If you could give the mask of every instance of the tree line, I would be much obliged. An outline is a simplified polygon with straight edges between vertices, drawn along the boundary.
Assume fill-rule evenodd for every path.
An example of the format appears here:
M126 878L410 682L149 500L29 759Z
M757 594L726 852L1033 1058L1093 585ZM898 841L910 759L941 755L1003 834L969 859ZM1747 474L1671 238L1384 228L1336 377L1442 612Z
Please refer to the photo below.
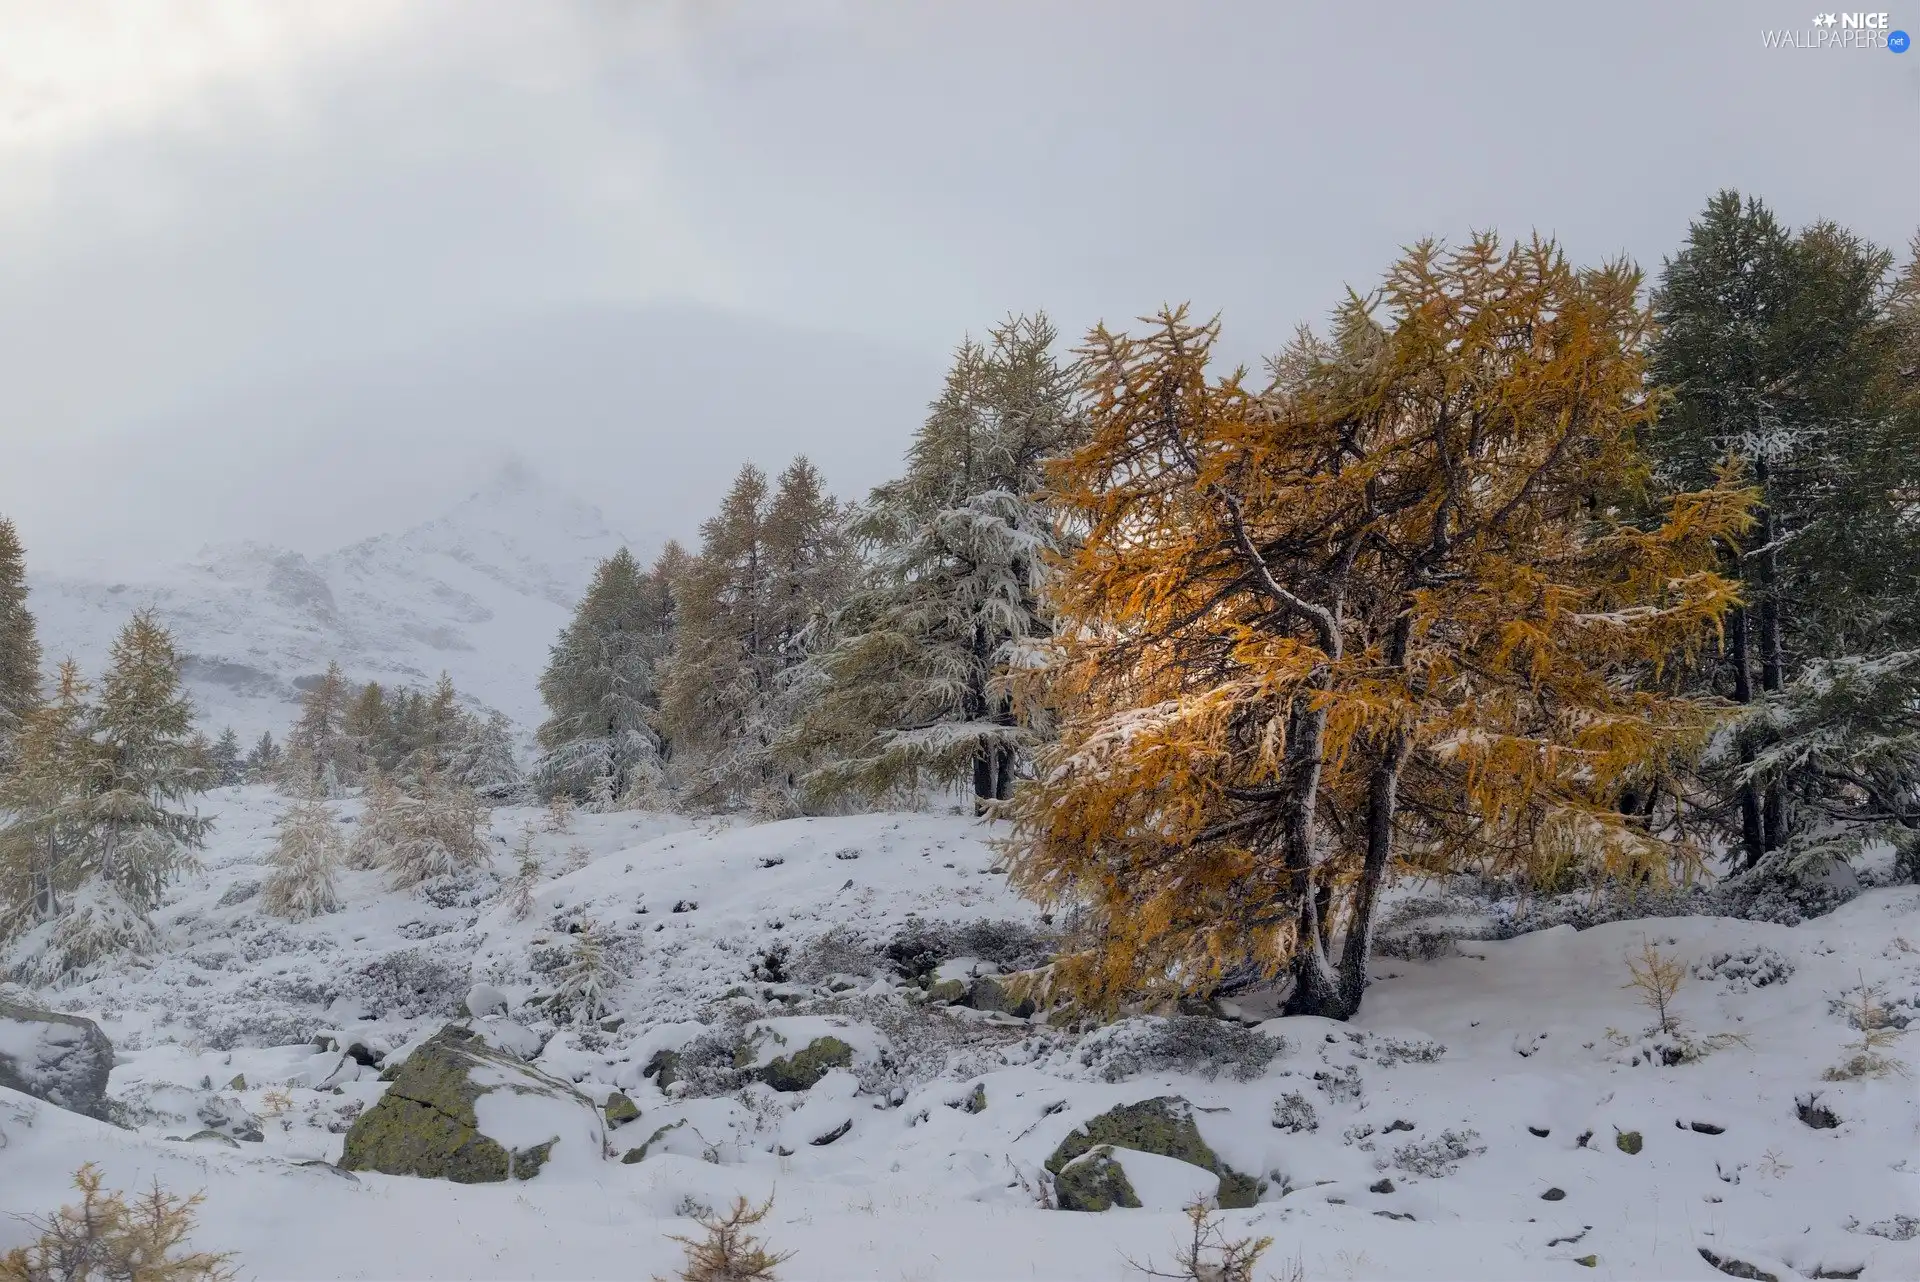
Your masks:
M1651 286L1627 261L1578 268L1551 241L1422 243L1255 373L1217 367L1218 324L1172 308L1131 334L1098 328L1068 354L1044 317L1015 318L961 347L896 480L851 505L830 500L804 458L773 481L745 467L693 550L672 546L647 570L623 552L606 563L550 658L534 787L594 805L672 805L782 815L914 802L955 790L1011 820L1015 880L1034 896L1077 907L1077 942L1049 977L1091 1004L1207 989L1249 974L1292 977L1292 1010L1346 1017L1359 1005L1380 889L1395 871L1492 873L1527 886L1684 880L1724 854L1721 873L1794 882L1881 843L1910 877L1920 861L1920 267L1830 222L1788 229L1759 201L1726 191L1710 201Z

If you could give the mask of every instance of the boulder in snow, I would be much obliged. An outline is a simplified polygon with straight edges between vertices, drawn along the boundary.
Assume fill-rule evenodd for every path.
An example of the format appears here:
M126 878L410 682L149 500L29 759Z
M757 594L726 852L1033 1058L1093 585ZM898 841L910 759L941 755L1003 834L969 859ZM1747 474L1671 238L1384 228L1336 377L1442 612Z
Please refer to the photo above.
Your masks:
M1234 1171L1221 1161L1200 1135L1190 1103L1185 1098L1168 1096L1117 1106L1069 1133L1045 1164L1058 1182L1068 1165L1099 1146L1157 1155L1183 1162L1218 1177L1218 1205L1224 1208L1251 1207L1258 1199L1258 1180ZM1114 1187L1111 1177L1090 1170L1074 1178L1083 1182L1097 1178L1103 1188ZM1069 1205L1065 1190L1061 1190L1061 1209L1082 1209ZM1140 1206L1137 1196L1133 1203L1117 1200L1108 1204Z
M382 1100L355 1120L347 1134L340 1167L477 1184L531 1178L554 1156L597 1163L606 1149L601 1113L587 1096L495 1047L471 1027L449 1023L400 1064Z
M114 1056L112 1044L95 1023L82 1017L40 1010L0 999L0 1084L71 1111L106 1121L106 1088Z
M815 1039L802 1049L788 1056L777 1057L759 1070L761 1079L776 1091L793 1092L808 1090L832 1069L852 1067L853 1049L845 1042L836 1037L824 1036Z

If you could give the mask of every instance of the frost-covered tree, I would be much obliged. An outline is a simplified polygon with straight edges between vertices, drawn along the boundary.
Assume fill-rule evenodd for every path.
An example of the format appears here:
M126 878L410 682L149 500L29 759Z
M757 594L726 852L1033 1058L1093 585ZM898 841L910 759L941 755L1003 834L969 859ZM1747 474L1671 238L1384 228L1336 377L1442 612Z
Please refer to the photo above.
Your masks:
M586 1023L600 1019L610 1012L610 992L620 978L598 929L589 921L571 936L570 956L556 977L556 990L546 1006L551 1013L571 1019L575 1023Z
M24 719L40 704L40 652L33 616L28 612L23 550L12 522L0 516L0 775L8 771L12 739L19 733Z
M839 605L851 580L852 562L841 510L808 460L797 457L781 475L776 489L751 465L742 468L717 514L702 526L702 547L681 578L676 642L664 691L662 719L675 744L677 771L688 799L699 806L784 811L794 804L794 775L774 751L800 708L791 679L807 657L827 614Z
M379 682L369 682L353 696L342 718L341 731L342 739L343 783L362 784L374 773L392 771L398 764L394 750L394 730L392 714Z
M387 860L387 853L400 845L403 839L407 812L412 803L387 774L377 772L368 779L363 807L347 850L346 862L349 867L365 870L383 866Z
M243 753L237 734L231 726L224 728L221 734L212 744L208 753L209 787L229 787L242 782L244 776Z
M396 889L412 886L433 878L457 874L480 863L487 855L480 831L483 814L476 795L470 790L430 772L421 780L418 796L400 810L393 844L382 851L381 861Z
M1899 406L1905 390L1897 372L1887 253L1840 228L1823 222L1793 233L1761 203L1729 191L1716 196L1691 228L1686 246L1666 264L1655 302L1661 328L1649 370L1666 397L1649 439L1671 484L1697 489L1730 465L1761 494L1754 528L1726 547L1724 569L1741 584L1743 605L1733 612L1707 688L1739 704L1793 702L1796 721L1814 707L1828 706L1816 689L1789 697L1788 688L1808 663L1885 654L1920 642L1920 537L1911 505L1920 480L1920 424ZM1724 797L1717 817L1739 845L1738 865L1750 867L1802 837L1816 839L1824 809L1851 785L1824 780L1810 767L1789 766L1797 755L1767 752L1776 712L1754 709L1719 743L1709 783ZM1762 752L1773 764L1755 769Z
M192 706L182 687L179 658L169 634L149 612L135 615L115 642L101 686L94 731L98 752L89 800L91 830L87 843L87 871L143 915L157 905L167 880L192 863L192 853L201 847L212 824L185 803L207 787L207 778L192 749Z
M60 664L51 699L28 713L17 738L17 768L0 778L0 921L0 940L56 918L80 880L82 846L92 828L90 802L97 762L97 746L91 736L95 713L89 698L91 691L70 659Z
M548 797L562 792L584 804L605 810L624 799L636 786L658 778L661 747L656 728L664 633L662 614L669 598L655 572L643 572L628 550L623 547L601 562L573 617L553 647L539 689L550 714L537 733L543 753L534 770L535 790Z
M906 476L874 491L851 525L870 557L861 584L838 617L835 641L810 664L801 682L806 711L783 746L810 768L805 781L816 794L854 793L877 799L968 780L980 802L1008 798L1034 732L1017 712L1001 678L1031 644L1049 635L1050 626L1040 592L1044 563L1061 545L1055 515L1042 496L1045 460L1072 447L1081 433L1073 376L1052 354L1057 335L1044 316L1011 319L991 331L987 344L963 343L942 391L909 451Z
M301 796L312 787L320 787L330 796L346 785L350 765L344 757L347 746L342 730L350 697L348 684L337 662L332 662L324 674L307 689L301 700L301 716L287 739L283 769L288 787Z
M317 792L290 804L278 822L275 846L269 860L272 869L261 890L262 910L271 915L297 921L338 910L340 903L335 880L343 859L343 842L327 803Z
M484 717L464 711L458 722L456 738L446 754L445 773L450 780L468 788L483 797L501 799L512 796L522 787L523 777L514 750L512 724L505 715L492 710Z
M263 731L260 737L248 752L242 763L245 781L253 783L267 782L277 777L285 754L269 731Z

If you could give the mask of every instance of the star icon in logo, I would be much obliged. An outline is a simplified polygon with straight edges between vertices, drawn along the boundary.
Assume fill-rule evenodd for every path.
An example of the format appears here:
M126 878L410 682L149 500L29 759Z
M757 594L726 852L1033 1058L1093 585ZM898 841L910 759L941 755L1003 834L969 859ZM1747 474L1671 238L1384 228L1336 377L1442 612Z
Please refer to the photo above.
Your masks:
M1835 14L1831 13L1824 13L1815 16L1812 21L1814 26L1831 27L1836 25L1837 19Z

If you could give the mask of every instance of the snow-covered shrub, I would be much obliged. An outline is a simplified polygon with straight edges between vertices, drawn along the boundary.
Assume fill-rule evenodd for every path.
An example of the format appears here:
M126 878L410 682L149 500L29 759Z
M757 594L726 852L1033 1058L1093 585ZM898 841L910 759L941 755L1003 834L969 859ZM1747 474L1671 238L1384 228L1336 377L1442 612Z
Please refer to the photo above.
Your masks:
M1452 1174L1458 1163L1469 1157L1484 1154L1487 1150L1485 1145L1478 1144L1479 1134L1473 1130L1456 1131L1449 1129L1433 1140L1405 1144L1393 1150L1393 1165L1411 1174L1437 1178Z
M885 969L887 960L880 949L853 929L842 925L802 941L790 954L788 970L793 979L798 982L817 983L838 975L867 976Z
M608 948L601 933L589 923L572 935L568 959L556 975L558 984L545 1009L556 1020L564 1018L576 1023L597 1021L609 1013L611 989L622 979L616 964L615 951Z
M65 914L21 936L10 955L10 973L13 979L30 987L45 987L65 982L98 961L120 954L144 954L153 951L158 936L146 915L131 906L109 882L96 879L76 893Z
M1272 1125L1276 1128L1296 1134L1317 1131L1319 1123L1316 1110L1311 1102L1298 1092L1288 1092L1273 1104Z
M422 782L420 798L401 813L397 842L382 852L382 862L395 889L414 887L433 878L454 877L481 862L488 853L479 831L483 815L477 796L467 788L430 776Z
M1436 1062L1447 1053L1447 1045L1428 1039L1414 1038L1410 1039L1372 1034L1368 1034L1362 1049L1355 1053L1384 1067L1410 1063L1428 1064Z
M1024 970L1044 963L1058 941L1055 936L1020 921L979 921L957 924L910 917L881 951L902 977L912 980L927 977L944 961L956 957L974 957L997 964L1007 970Z
M1111 1026L1088 1038L1079 1055L1083 1065L1097 1068L1104 1081L1115 1082L1144 1074L1170 1072L1198 1074L1210 1079L1224 1073L1241 1082L1256 1079L1285 1048L1283 1042L1236 1023L1203 1017L1180 1016L1131 1021Z
M401 949L386 954L360 968L356 994L369 1005L374 1015L409 1019L452 1014L472 982L465 969L419 949Z
M1730 991L1738 993L1785 982L1794 972L1794 964L1779 952L1763 945L1757 945L1734 952L1719 952L1695 962L1690 971L1696 979L1721 981Z

